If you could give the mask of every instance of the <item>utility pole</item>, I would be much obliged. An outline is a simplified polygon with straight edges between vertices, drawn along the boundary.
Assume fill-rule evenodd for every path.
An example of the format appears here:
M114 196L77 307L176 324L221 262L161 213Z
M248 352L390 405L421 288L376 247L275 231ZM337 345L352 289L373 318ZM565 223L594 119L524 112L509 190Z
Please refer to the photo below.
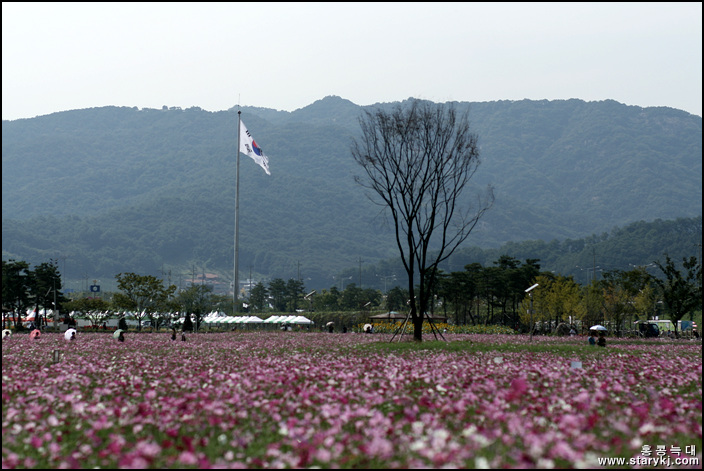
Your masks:
M701 242L697 244L695 244L698 248L698 267L699 273L698 280L700 292L701 294L702 284L702 272L701 274L702 266L702 246ZM690 321L693 321L694 312L690 310Z
M532 343L533 335L533 325L534 327L533 320L533 295L532 291L539 286L538 282L525 290L525 292L529 295L530 299L530 340Z
M529 293L530 299L530 324L531 322L530 329L530 340L532 343L533 335L533 297L532 293Z
M58 324L59 320L59 315L57 302L56 289L56 282L54 278L53 283L54 307L53 314L54 312L54 330L57 331L59 330Z
M362 286L362 268L361 268L363 260L359 256L359 287L361 290Z

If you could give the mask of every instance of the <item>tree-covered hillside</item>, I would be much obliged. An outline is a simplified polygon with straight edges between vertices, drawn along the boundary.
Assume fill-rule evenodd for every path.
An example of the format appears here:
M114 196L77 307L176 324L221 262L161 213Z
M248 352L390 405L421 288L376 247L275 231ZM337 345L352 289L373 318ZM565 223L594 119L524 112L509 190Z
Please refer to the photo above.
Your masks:
M187 272L194 268L231 275L233 263L237 110L212 113L199 109L146 109L107 107L72 111L2 123L2 163L3 259L14 258L39 263L58 256L68 261L69 275L110 278L120 272L158 273L165 269ZM588 103L580 100L455 103L458 108L469 107L471 125L479 137L482 164L465 194L466 204L472 204L476 191L489 183L495 187L496 203L466 243L468 247L496 248L508 242L577 240L640 221L668 220L701 216L702 135L701 118L675 109L631 107L610 101ZM250 274L287 278L302 274L324 285L347 268L373 264L396 256L396 246L379 207L372 205L352 177L360 174L351 157L349 144L358 131L357 117L374 107L361 107L339 97L328 97L293 112L243 107L241 117L270 160L271 176L267 176L252 160L242 155L240 182L240 260L241 280Z

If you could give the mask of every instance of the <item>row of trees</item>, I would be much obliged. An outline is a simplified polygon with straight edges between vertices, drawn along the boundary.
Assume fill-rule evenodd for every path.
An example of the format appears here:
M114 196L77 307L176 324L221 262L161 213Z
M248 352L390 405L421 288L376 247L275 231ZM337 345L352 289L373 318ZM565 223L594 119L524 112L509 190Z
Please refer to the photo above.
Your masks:
M532 284L540 272L539 259L529 259L522 263L517 259L507 256L501 256L492 266L484 267L478 263L473 263L466 266L464 271L445 274L440 272L436 285L435 298L440 300L437 306L442 309L443 314L458 324L500 324L518 327L516 314L525 295L525 289Z
M247 306L250 311L259 312L270 310L278 312L293 312L299 309L303 309L311 311L349 311L365 309L370 310L382 306L383 298L381 291L369 288L363 289L351 282L342 292L335 286L318 294L315 290L306 294L303 282L295 279L289 279L286 283L283 279L277 278L269 282L268 287L260 282L252 288Z
M174 284L166 286L163 280L151 275L140 275L133 273L121 273L116 276L119 292L113 294L109 302L102 299L77 299L67 304L66 308L71 310L78 317L90 320L93 325L97 325L119 312L130 312L132 317L138 322L138 329L142 328L142 324L146 319L156 328L169 324L183 316L184 320L183 330L192 330L192 315L195 319L197 329L205 315L212 310L213 304L218 301L212 292L212 287L208 285L193 285L177 293L177 288Z
M614 270L604 272L601 280L594 279L586 286L578 284L573 277L539 271L538 260L528 260L523 264L511 257L503 256L490 267L483 267L478 264L467 265L464 271L440 275L435 295L438 301L435 305L457 324L503 324L519 330L527 330L539 326L544 331L552 331L562 323L580 324L586 328L595 324L609 324L617 336L622 335L624 326L632 326L635 320L646 320L658 315L667 315L673 324L677 335L677 323L688 314L693 318L693 313L702 309L701 266L696 257L683 258L680 268L668 255L664 264L656 261L652 264L661 271L661 278L648 273L646 267L637 267L630 271ZM533 312L531 313L531 301L524 291L535 282L539 287L533 291Z
M457 325L499 324L527 332L531 324L530 302L524 290L536 282L540 287L533 291L533 323L545 330L552 330L561 323L582 323L583 327L603 322L609 325L621 336L623 327L638 319L647 319L657 315L667 315L674 325L686 315L701 309L701 267L695 257L683 258L680 269L668 255L664 264L653 263L662 273L661 278L650 274L644 266L629 271L615 270L604 272L601 280L594 279L589 285L580 285L572 277L541 271L538 259L529 259L523 262L508 256L502 256L489 267L474 262L461 271L446 273L439 271L433 273L431 284L433 288L428 312L441 314ZM95 325L129 311L139 326L148 319L155 328L170 323L187 311L185 330L191 330L188 324L193 316L196 329L208 313L215 310L233 313L231 298L214 294L211 285L193 285L179 292L174 285L166 286L162 280L153 276L124 273L116 275L119 292L106 297L67 299L61 292L61 277L54 260L31 269L26 262L3 261L3 310L14 313L11 320L19 328L22 315L29 307L53 309L55 293L59 311L66 317L70 313ZM260 282L251 291L249 300L239 307L254 313L275 312L293 312L299 309L321 312L362 312L382 309L403 312L410 310L409 291L396 285L384 297L378 289L362 289L351 283L342 291L333 286L328 290L307 293L301 280L275 278L266 285Z
M23 329L22 320L28 309L54 311L54 322L71 323L70 312L77 318L87 320L94 325L99 325L123 312L129 312L141 327L143 320L149 320L156 326L171 321L159 313L180 312L190 312L200 319L211 309L215 300L212 294L212 287L205 285L194 285L176 294L176 285L165 286L162 280L150 275L140 275L132 273L121 273L116 276L119 291L105 299L98 297L85 297L69 300L62 292L62 282L56 259L41 264L32 269L26 261L2 260L2 289L3 329L11 324L17 329ZM34 320L39 325L40 319Z
M50 258L50 261L39 264L32 269L27 262L14 260L2 261L2 291L3 329L9 323L13 323L16 328L20 328L22 314L30 307L35 307L39 313L40 309L56 311L55 307L60 307L66 300L61 291L62 283L56 260Z

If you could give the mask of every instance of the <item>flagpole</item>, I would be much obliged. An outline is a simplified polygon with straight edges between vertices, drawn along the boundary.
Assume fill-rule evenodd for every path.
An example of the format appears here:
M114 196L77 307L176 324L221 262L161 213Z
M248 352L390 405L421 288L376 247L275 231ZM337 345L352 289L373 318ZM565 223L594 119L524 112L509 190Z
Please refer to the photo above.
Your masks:
M239 184L240 162L240 133L241 111L238 109L238 136L236 152L237 153L236 176L236 186L235 209L235 225L234 248L234 274L233 297L233 314L237 315L237 303L239 282L238 271L239 234Z

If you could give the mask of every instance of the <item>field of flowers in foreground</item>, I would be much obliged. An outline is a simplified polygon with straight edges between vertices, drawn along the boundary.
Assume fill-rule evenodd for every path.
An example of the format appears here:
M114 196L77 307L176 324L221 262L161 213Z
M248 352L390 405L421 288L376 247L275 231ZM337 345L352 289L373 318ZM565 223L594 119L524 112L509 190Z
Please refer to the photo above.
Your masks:
M637 458L650 446L656 458L656 447L663 447L674 462L676 447L681 448L680 458L701 459L702 431L702 344L648 342L611 344L605 349L584 345L584 338L561 339L515 336L445 335L448 341L412 346L388 343L389 335L339 334L288 332L191 334L186 342L170 342L168 334L129 334L124 344L103 333L80 334L76 341L66 342L60 334L46 334L36 341L19 334L2 341L2 468L186 468L320 467L325 468L511 467L530 468L569 467L599 467L599 457ZM56 365L50 361L54 349L60 349L64 356Z

